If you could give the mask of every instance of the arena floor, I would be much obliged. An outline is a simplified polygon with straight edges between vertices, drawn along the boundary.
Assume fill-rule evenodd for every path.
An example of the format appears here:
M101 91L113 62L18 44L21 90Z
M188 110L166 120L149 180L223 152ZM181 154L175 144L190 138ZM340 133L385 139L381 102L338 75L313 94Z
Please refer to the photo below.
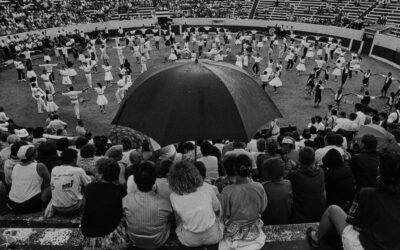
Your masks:
M311 99L306 98L305 85L311 68L315 65L315 61L308 61L306 74L299 77L294 67L289 71L285 70L286 64L283 59L284 67L281 79L283 83L277 94L273 93L272 87L267 88L267 93L274 101L283 115L282 125L294 125L301 129L305 127L311 117L315 115L325 116L327 107L333 100L333 94L329 91L323 91L322 101L319 109L313 108L313 95ZM32 96L28 82L17 82L17 73L13 67L0 72L0 106L4 107L7 115L14 119L18 125L27 127L44 126L47 114L38 114L36 103ZM118 108L115 95L117 87L114 83L113 86L106 89L106 96L109 102L105 114L101 114L96 103L96 94L91 89L81 96L89 101L80 104L81 117L86 127L96 135L105 134L111 126L110 124ZM54 99L59 108L60 119L68 123L68 131L74 134L77 123L69 98L57 94ZM400 79L400 70L371 58L363 58L361 65L363 70L371 69L372 73L387 74L390 70L396 79ZM169 50L162 44L160 50L156 51L154 45L151 54L151 59L146 63L149 69L164 64L164 58L169 55ZM344 93L352 92L359 93L363 74L358 74L347 80ZM119 72L118 68L119 64L115 48L108 48L107 52L110 57L110 63L113 67L112 71L115 84ZM379 95L384 79L380 76L372 76L370 80L370 95ZM133 81L139 76L141 66L136 61L129 49L125 47L124 52L131 65L133 72ZM78 73L74 85L75 89L82 89L88 87L82 70L78 69L81 63L75 62L74 67ZM99 60L98 73L93 74L93 84L100 82L104 83L104 73ZM56 77L56 91L65 91L65 87L61 83L61 79L56 70L61 68L60 66L54 69ZM43 69L37 65L44 62L41 56L33 62L35 72L39 77ZM386 99L371 100L371 106L380 110L385 103ZM261 55L264 59L261 63L261 69L265 69L267 61L267 50L264 46ZM337 90L341 80L334 82L331 74L328 86ZM353 113L353 105L344 104L342 110ZM388 92L397 91L399 83L395 80ZM232 50L235 55L241 47L232 44ZM357 97L351 96L347 100L357 102ZM43 82L39 78L39 85L44 89ZM327 64L334 68L334 60ZM347 53L345 58L349 60L351 54ZM52 63L56 63L56 58L52 57ZM254 78L261 84L260 77ZM277 50L273 57L274 61L277 56ZM114 46L113 40L108 46ZM74 60L70 53L70 61Z

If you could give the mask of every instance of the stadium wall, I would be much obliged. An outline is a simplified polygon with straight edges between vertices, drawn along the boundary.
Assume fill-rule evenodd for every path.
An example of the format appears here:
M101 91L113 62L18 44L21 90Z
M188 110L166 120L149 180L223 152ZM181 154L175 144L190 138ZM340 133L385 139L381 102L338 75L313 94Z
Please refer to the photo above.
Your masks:
M400 69L400 39L392 36L390 36L383 34L376 34L373 41L372 49L370 53L370 57L371 57L384 62L393 66Z

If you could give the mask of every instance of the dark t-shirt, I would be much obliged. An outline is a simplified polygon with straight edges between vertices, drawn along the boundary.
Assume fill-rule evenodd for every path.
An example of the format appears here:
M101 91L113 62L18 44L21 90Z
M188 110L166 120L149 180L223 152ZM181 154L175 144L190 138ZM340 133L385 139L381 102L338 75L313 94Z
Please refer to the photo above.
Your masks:
M352 170L353 174L355 178L357 190L366 187L377 187L378 166L380 164L378 152L376 150L371 152L362 152L358 154L353 156L350 161L350 166Z
M115 230L120 223L123 214L122 205L122 199L126 194L126 190L121 186L110 183L98 182L94 183L91 183L86 187L85 196L86 201L81 223L82 234L87 237L102 237L109 234Z
M277 225L286 224L290 223L293 201L292 186L289 180L284 180L276 182L266 182L262 184L266 192L268 200L268 204L266 210L262 214L262 219L265 225Z
M348 223L353 225L360 233L359 238L362 245L366 250L396 250L400 249L400 194L395 195L386 193L375 188L362 188L357 194L349 213L347 220Z
M326 196L328 205L336 204L344 209L348 209L354 197L355 189L355 181L351 170L346 164L344 167L334 168L329 169L325 172Z
M302 169L292 172L288 175L288 179L292 182L293 198L294 202L292 216L292 223L301 223L314 222L319 221L322 215L326 208L326 201L324 193L325 189L324 174L321 168L314 168L312 169L308 169L306 170Z

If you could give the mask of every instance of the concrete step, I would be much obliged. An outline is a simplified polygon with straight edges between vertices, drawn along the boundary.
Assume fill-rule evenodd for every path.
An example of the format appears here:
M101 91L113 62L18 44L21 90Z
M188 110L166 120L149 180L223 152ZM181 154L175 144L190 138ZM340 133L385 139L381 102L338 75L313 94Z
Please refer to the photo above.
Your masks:
M81 215L69 216L65 216L56 214L51 218L44 218L43 212L37 212L39 213L22 214L18 214L10 213L0 217L0 227L29 228L33 227L36 228L76 228L80 226Z

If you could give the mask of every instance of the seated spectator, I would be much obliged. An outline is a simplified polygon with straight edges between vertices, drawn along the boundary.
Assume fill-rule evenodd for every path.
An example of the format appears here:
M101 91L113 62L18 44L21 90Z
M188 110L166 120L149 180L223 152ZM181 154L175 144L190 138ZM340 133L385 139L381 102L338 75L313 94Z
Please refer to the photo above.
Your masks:
M281 146L282 144L282 150L285 154L286 159L291 161L295 164L291 164L295 166L299 165L299 153L295 148L295 141L292 137L288 136L285 136L282 140Z
M173 165L169 172L168 179L172 193L169 198L176 216L176 225L177 223L176 233L180 242L185 246L194 247L205 245L217 244L223 238L223 225L218 218L221 210L221 205L214 192L209 186L203 185L203 181L198 170L189 162L183 161Z
M284 164L283 160L279 157L275 157L267 160L263 163L264 174L266 175L263 179L268 180L262 184L266 192L268 199L268 205L266 209L262 214L262 219L265 225L277 225L286 224L290 223L293 201L292 186L290 180L283 179L284 169Z
M350 160L349 164L353 173L355 179L356 189L359 190L364 187L377 187L378 183L377 176L378 178L378 169L380 164L379 159L379 154L377 148L378 143L376 137L372 135L365 135L361 139L361 143L360 145L361 149L360 153L353 156Z
M37 161L44 164L47 168L50 174L54 167L60 165L61 163L59 156L58 156L56 143L53 141L49 140L40 144L37 149L38 150L38 154Z
M251 159L252 163L252 167L253 169L257 169L257 166L255 161L250 152L247 151L243 148L245 148L245 144L242 142L238 141L234 141L233 144L233 150L229 151L225 153L225 156L233 155L237 156L243 154L247 156Z
M89 140L85 137L82 137L80 136L76 138L75 143L75 149L79 152L82 147L88 144ZM80 154L78 154L78 158L80 158Z
M4 109L1 105L0 107L0 123L5 123L9 121L10 119L5 113Z
M126 137L123 137L121 140L122 148L123 152L123 156L121 162L126 164L126 166L128 166L132 163L129 160L130 153L135 150L132 147L132 143L130 139Z
M345 150L344 152L343 148L336 146L337 142L336 143L337 138L335 133L331 132L330 132L326 134L324 139L325 141L325 146L322 148L316 150L315 153L315 164L318 166L322 165L322 159L325 155L330 149L336 149L343 157L345 154Z
M261 249L265 243L266 236L262 229L263 223L261 220L261 213L267 208L267 197L263 187L260 183L251 181L252 164L251 159L246 155L238 155L235 162L236 183L232 185L225 187L221 194L222 218L226 228L224 232L224 238L219 244L219 249L245 248L248 249ZM246 204L246 209L243 209L243 204Z
M119 145L118 145L110 148L106 151L105 156L118 162L120 167L120 174L119 181L121 185L124 185L126 182L125 176L126 166L124 163L120 162L123 156L122 151L122 147Z
M10 158L5 161L4 164L3 168L4 172L5 182L8 190L11 187L12 179L11 180L13 170L15 166L16 165L21 163L21 161L18 157L17 154L21 146L27 145L28 143L24 141L17 141L19 142L15 142L11 147L11 153Z
M85 238L83 245L89 249L100 249L106 246L110 249L116 249L125 243L125 237L124 230L120 223L123 216L122 200L126 193L123 187L119 185L120 168L118 164L114 159L102 158L96 164L97 170L100 176L100 181L91 183L86 188L84 197L85 199L85 205L81 221L81 230Z
M348 165L344 162L342 157L338 151L334 149L330 149L327 153L322 160L323 164L322 167L325 171L325 184L327 204L330 205L337 205L346 211L349 208L354 197L355 189L355 181L351 170Z
M86 174L93 176L96 176L97 172L96 164L97 160L101 157L96 157L96 147L92 144L87 144L81 148L80 151L80 156L78 160L77 161L77 166L85 170Z
M54 167L51 173L51 181L52 205L55 211L59 213L69 215L78 213L83 210L85 202L82 193L82 188L86 187L91 182L91 178L86 174L82 168L76 167L77 151L73 149L68 149L63 151L60 158L62 165Z
M315 157L313 149L306 147L299 151L299 160L300 164L299 169L288 174L288 179L292 182L293 198L294 202L293 206L292 219L292 223L305 223L318 221L322 215L326 207L325 191L324 174L321 168L315 167Z
M219 194L218 188L216 186L209 184L212 182L206 179L206 171L207 171L205 166L203 162L200 162L198 161L194 163L194 165L199 172L203 180L203 185L209 186L209 187L213 189L216 195L218 196ZM210 183L207 182L209 181Z
M41 127L36 127L38 128L35 128L32 132L33 137L32 144L36 146L36 147L41 144L41 143L46 142L46 138L43 137L44 131L45 130Z
M326 210L321 219L317 230L310 228L307 231L307 235L310 242L314 247L319 247L319 240L325 236L331 229L335 229L341 238L344 249L381 249L396 250L400 244L400 238L398 237L400 230L400 210L398 209L400 206L400 154L396 152L385 151L380 158L380 164L379 168L380 176L380 180L378 186L373 188L363 188L358 192L348 215L338 206L332 205Z
M206 177L204 178L211 180L216 179L219 177L218 172L218 159L214 156L211 155L212 145L211 143L207 141L203 141L200 146L202 157L197 160L205 165L206 171Z
M194 143L190 142L185 142L183 145L183 151L182 160L185 160L190 162L194 162L196 157L196 159L200 159L202 156L200 150L197 150L196 155L195 157L195 147Z
M68 124L60 120L58 115L56 114L54 114L52 118L52 119L47 127L49 129L50 129L55 133L59 130L65 130Z
M131 152L129 155L129 163L130 163L126 169L125 174L125 178L128 179L130 175L135 175L136 172L139 165L143 160L143 157L141 152L135 151L131 151Z
M157 194L158 194L162 197L167 200L169 200L170 195L172 192L169 186L169 182L168 181L167 176L171 167L173 163L171 160L165 160L160 163L160 165L158 173L158 177L155 182L156 190Z
M36 162L37 152L36 148L32 145L24 145L19 148L17 156L21 161L21 163L14 166L11 177L12 183L8 203L15 213L30 213L39 211L47 205L51 197L50 182L50 175L47 168L42 164Z
M11 146L16 142L22 140L19 137L14 134L12 134L7 137L7 142L5 147L1 149L0 153L0 157L1 161L4 161L10 158L11 152Z
M157 175L154 163L150 162L145 162L140 164L134 178L138 190L128 195L123 198L123 209L127 224L126 233L135 246L145 249L156 249L162 246L169 237L172 218L172 208L169 200L162 197L153 190Z
M219 177L218 179L214 181L214 185L218 188L219 193L221 193L223 189L227 186L234 184L236 181L236 174L234 169L234 165L236 160L236 156L232 156L234 155L230 156L224 157L223 164L222 164L227 175Z
M69 143L70 145L68 138L61 138L56 141L56 144L59 157L63 151L69 148Z
M76 128L76 132L77 136L81 136L83 137L85 136L87 132L85 128L82 120L78 120L78 122Z

